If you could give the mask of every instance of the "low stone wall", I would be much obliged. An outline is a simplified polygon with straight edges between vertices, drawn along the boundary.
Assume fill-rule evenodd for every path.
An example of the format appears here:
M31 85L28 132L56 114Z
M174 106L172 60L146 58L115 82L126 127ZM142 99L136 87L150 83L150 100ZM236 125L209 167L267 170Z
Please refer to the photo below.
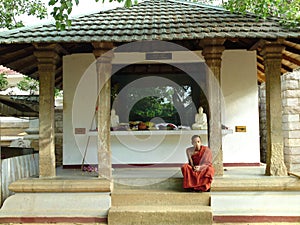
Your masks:
M300 68L292 72L284 74L281 78L282 87L282 125L284 141L284 158L288 171L299 172L300 170ZM262 84L259 89L260 103L259 107L260 113L260 120L261 152L261 161L265 162L264 161L266 156L266 133L266 111L265 88L265 84Z
M1 117L0 120L0 133L1 137L0 138L1 146L8 146L10 145L12 141L17 140L20 138L23 138L24 134L23 134L25 129L26 130L29 126L29 121L25 119L21 119L10 117Z

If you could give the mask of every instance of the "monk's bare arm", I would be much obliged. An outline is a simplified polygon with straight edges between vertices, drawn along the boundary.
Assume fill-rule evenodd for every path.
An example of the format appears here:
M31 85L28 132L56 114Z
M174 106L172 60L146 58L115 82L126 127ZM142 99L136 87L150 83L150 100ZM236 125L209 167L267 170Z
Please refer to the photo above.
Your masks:
M187 148L186 151L187 157L189 162L192 167L194 167L194 165L193 161L191 157L193 152L193 148Z

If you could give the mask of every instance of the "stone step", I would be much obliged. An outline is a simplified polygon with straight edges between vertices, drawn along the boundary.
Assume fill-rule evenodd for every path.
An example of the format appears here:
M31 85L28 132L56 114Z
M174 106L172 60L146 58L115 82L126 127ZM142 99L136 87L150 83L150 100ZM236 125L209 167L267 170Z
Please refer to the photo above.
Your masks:
M184 191L183 186L183 178L181 177L172 177L168 178L129 178L131 179L125 178L120 178L114 179L113 184L114 182L114 189L124 189L129 190L127 189L132 189L136 190L137 189L141 189L146 190L144 189L155 190L163 190Z
M83 218L89 217L94 218L107 218L109 208L111 204L110 197L110 193L92 192L53 192L34 192L30 193L26 192L24 193L16 193L5 200L3 205L0 210L0 221L4 218L20 218L49 217L64 218L66 217Z
M130 225L134 224L136 225L140 224L147 225L184 225L182 224L195 225L203 224L207 225L212 224L212 212L210 206L202 206L194 205L190 206L184 205L178 205L172 206L168 205L164 206L143 206L140 205L136 206L112 206L109 211L108 216L108 225Z
M186 205L197 205L210 206L210 193L206 192L201 193L193 192L186 192L168 191L154 190L150 190L144 189L146 190L124 190L114 191L111 196L112 206L121 206L132 205L136 206L141 205L153 205L157 206L170 205L174 206L175 205L182 205L183 203Z

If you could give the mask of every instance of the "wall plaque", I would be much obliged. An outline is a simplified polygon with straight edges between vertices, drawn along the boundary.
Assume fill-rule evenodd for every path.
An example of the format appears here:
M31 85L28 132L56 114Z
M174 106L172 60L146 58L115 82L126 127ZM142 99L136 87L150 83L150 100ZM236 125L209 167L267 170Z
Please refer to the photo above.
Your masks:
M86 134L86 129L84 128L75 128L75 134Z

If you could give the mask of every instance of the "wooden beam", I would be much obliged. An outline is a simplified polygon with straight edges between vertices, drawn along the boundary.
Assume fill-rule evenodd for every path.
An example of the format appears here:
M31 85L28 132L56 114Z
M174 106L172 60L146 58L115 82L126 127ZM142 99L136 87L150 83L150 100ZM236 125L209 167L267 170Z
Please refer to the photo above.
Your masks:
M253 45L248 49L251 51L256 50L260 50L264 45L266 41L263 39L258 40L254 45Z
M17 71L21 70L21 68L22 68L33 62L36 62L36 57L33 55L29 55L29 56L16 60L8 64L5 65L9 68L11 68Z
M28 46L28 47L20 49L19 49L15 51L10 52L1 54L0 56L0 60L1 64L5 65L10 63L18 59L23 59L21 58L27 57L33 54L34 48L33 46Z
M289 61L292 62L292 63L297 65L300 66L300 55L290 52L286 50L284 50L283 53L283 57L284 59Z
M264 65L258 62L257 63L257 67L263 74L264 72Z
M28 47L29 46L31 45L29 44L23 44L25 45L19 44L13 44L11 45L0 45L0 55L6 54L12 52L18 51ZM0 62L1 64L1 60Z
M297 68L298 68L298 66L285 59L282 59L282 64L288 71L292 71Z
M37 63L36 61L31 63L30 64L29 62L27 66L23 67L18 71L23 74L31 77L31 74L35 73L36 71L37 73Z
M262 64L264 60L262 56L258 54L257 53L257 58Z
M290 41L285 40L284 39L283 44L287 46L295 49L299 51L300 51L300 44L295 43Z
M263 83L264 83L266 79L264 73L262 72L258 69L257 72L257 76L258 82Z

